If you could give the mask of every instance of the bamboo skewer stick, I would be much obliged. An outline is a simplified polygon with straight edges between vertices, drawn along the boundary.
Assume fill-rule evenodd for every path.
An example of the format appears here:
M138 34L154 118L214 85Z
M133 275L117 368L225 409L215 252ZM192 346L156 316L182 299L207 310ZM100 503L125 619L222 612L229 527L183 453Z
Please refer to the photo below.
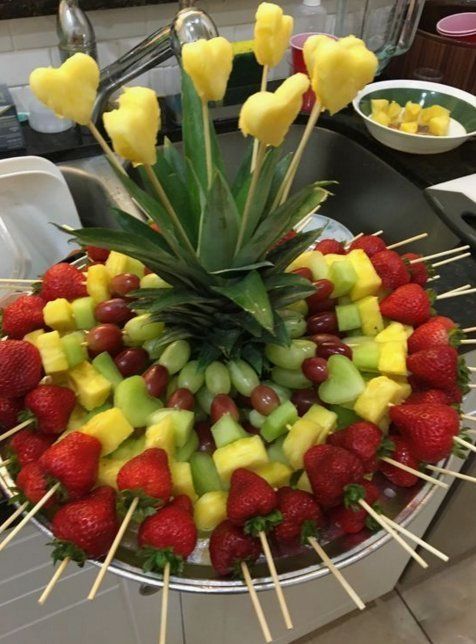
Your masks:
M464 339L460 341L460 344L465 345L471 345L476 344L476 339Z
M0 462L0 466L2 467L6 467L14 460L11 458L8 459Z
M55 571L53 575L38 600L39 605L44 605L49 596L62 575L66 569L70 561L70 557L65 557Z
M256 166L259 144L259 139L255 138L253 143L253 147L251 163L250 169L252 173ZM265 92L267 88L268 75L269 71L269 65L264 65L262 69L262 73L260 89L261 92Z
M358 502L382 528L389 533L410 556L423 568L428 568L428 565L424 559L412 548L411 548L393 528L392 526L388 525L374 509L365 501L362 499Z
M472 421L472 422L476 422L476 415L465 414L461 414L461 418Z
M26 500L22 505L17 508L0 526L0 534L4 532L22 513L26 509L29 504Z
M28 522L32 517L36 515L39 511L48 501L55 493L61 484L58 482L42 497L24 517L20 523L12 530L0 544L0 551L2 551L14 538L22 529Z
M398 248L402 246L422 239L427 237L429 233L425 232L420 234L419 234L396 243L387 246L387 250L392 250Z
M91 133L98 143L103 151L117 171L122 174L126 174L126 171L117 158L111 147L108 144L95 125L91 120L87 126Z
M476 367L467 367L467 369L471 372L476 372Z
M432 265L432 268L436 268L451 263L455 261L458 261L471 255L471 253L464 253L461 255L459 255L455 257L452 257L448 259L438 262Z
M161 618L159 640L159 644L166 644L167 628L168 606L169 591L170 577L170 564L171 563L167 562L164 568L163 575L163 588L162 593L161 614Z
M474 327L469 327L463 328L463 332L466 333L476 332L476 326Z
M465 448L469 449L471 451L476 453L476 446L471 443L467 441L466 441L458 436L453 436L453 441L462 446Z
M205 151L207 172L207 183L209 189L212 182L212 158L211 141L210 132L209 113L208 100L202 100L202 114L204 134Z
M290 616L289 611L280 582L266 535L263 531L259 531L259 536L264 554L275 586L275 590L284 620L286 627L288 630L293 628L293 624Z
M103 563L89 593L87 598L90 600L94 599L104 578L109 566L112 561L122 539L130 522L139 502L139 498L135 496L121 524L115 538Z
M381 457L380 460L390 464L395 467L402 470L414 475L415 476L431 483L439 487L447 489L449 485L435 478L397 461L391 458L387 457Z
M442 300L463 295L467 295L472 294L476 292L476 288L470 288L472 289L467 289L459 291L451 291L437 296L435 300Z
M476 477L471 476L466 474L444 468L437 466L426 464L426 468L433 471L469 482L476 483Z
M441 278L441 275L437 274L438 275L435 275L431 277L427 280L428 282L433 281L435 281Z
M315 537L309 537L308 541L315 551L332 574L360 610L365 610L365 604L353 588L332 561Z
M0 442L13 435L22 429L35 422L35 418L31 418L24 421L18 425L9 430L0 436Z
M476 389L476 384L470 383L467 386L471 389Z
M250 209L252 204L255 192L258 182L266 151L266 145L261 143L260 144L258 150L256 165L252 175L251 181L242 216L241 221L238 239L237 242L235 256L239 251L243 243L249 216Z
M470 248L469 244L457 248L444 251L430 255L415 259L410 261L410 265L427 261L441 257L449 255L453 255L461 252Z
M40 282L43 280L39 279L29 279L7 278L1 278L0 280L0 284L6 283L11 284L27 285L31 285L35 283L36 282Z
M384 521L398 532L399 532L425 549L432 554L445 562L449 561L449 557L445 554L436 548L432 546L422 539L407 529L391 519L387 516L381 515Z
M256 591L254 587L247 563L243 561L241 563L241 568L244 580L247 586L252 604L254 609L262 631L265 642L268 643L272 641L272 637L270 632L269 627Z
M447 295L451 293L462 292L460 291L465 291L471 288L471 284L465 284L463 285L455 288L445 292L445 295Z
M362 232L357 235L345 243L345 249L347 250L353 242L357 241L358 240L366 234ZM372 236L379 237L385 231L381 230L379 230L369 235Z

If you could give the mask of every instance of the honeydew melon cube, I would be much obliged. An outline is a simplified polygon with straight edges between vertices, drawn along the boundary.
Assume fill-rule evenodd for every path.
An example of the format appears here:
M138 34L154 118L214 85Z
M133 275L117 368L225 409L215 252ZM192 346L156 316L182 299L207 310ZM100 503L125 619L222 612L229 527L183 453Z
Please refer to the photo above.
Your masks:
M352 360L355 366L361 371L379 372L379 363L381 348L383 344L375 342L365 342L367 343L362 343L352 348Z
M195 452L190 458L190 464L194 487L198 495L201 496L208 492L215 491L223 489L219 474L213 458L208 453L202 452Z
M309 478L306 471L304 470L299 478L297 482L297 489L299 489L310 493L314 493L313 492Z
M359 311L361 322L362 333L367 336L375 336L384 329L384 323L383 318L380 312L379 302L376 296L369 295L355 303Z
M59 333L55 329L55 331L44 333L38 336L36 340L36 345L41 357L44 370L46 374L54 374L68 371L69 366L66 355L63 349Z
M306 251L299 256L287 267L286 271L289 272L298 268L308 268L312 273L314 281L321 279L326 279L328 276L328 266L325 255L318 251Z
M224 414L217 422L212 425L211 430L217 449L242 438L246 438L248 434L238 422L229 414Z
M97 324L94 313L95 309L95 300L91 297L81 297L83 298L78 298L71 303L76 326L78 329L85 330L89 330Z
M323 256L325 260L327 265L330 267L336 262L341 262L346 260L346 256L344 255L332 253L329 253Z
M28 342L34 346L37 347L37 342L39 337L45 333L46 332L42 329L38 329L27 334L23 337L23 340Z
M376 342L382 343L394 341L407 341L407 333L404 325L398 322L392 322L379 333L375 337Z
M172 461L170 464L170 468L173 486L172 491L173 496L177 496L181 494L186 494L194 504L198 497L195 491L191 470L191 465L187 462L176 462Z
M289 401L285 401L273 410L266 418L261 428L261 434L266 441L270 442L277 438L288 431L288 426L293 424L298 418L297 408Z
M145 434L145 449L152 448L160 448L167 452L168 458L173 458L175 451L175 433L172 418L167 416L158 423L147 427Z
M145 449L145 435L143 435L138 437L132 436L128 438L122 443L119 446L114 452L110 454L110 458L121 460L129 460L137 456L142 453Z
M268 455L270 461L276 461L284 464L285 465L289 465L288 461L284 453L282 446L286 436L282 436L276 440L270 445L269 445L267 449Z
M406 361L407 354L406 347L406 342L398 341L390 341L392 342L380 343L380 353L378 367L380 372L395 375L401 375L403 376L407 374Z
M303 458L306 451L319 440L320 435L325 431L320 425L307 419L301 418L292 426L283 443L283 450L285 455L293 469L299 469L303 467Z
M254 472L263 478L274 488L278 488L289 485L290 478L293 472L292 468L280 462L274 461L260 466L253 469Z
M149 424L156 424L166 417L170 418L174 429L175 443L177 447L183 447L187 442L191 436L194 425L195 415L192 411L169 408L164 408L153 413L149 420Z
M319 425L323 430L322 442L324 442L325 437L336 429L337 423L337 414L334 412L320 405L314 404L309 409L303 416L302 418L313 422Z
M336 306L335 311L337 318L338 328L340 332L361 328L361 318L359 310L356 304L341 304Z
M96 415L87 423L82 427L80 431L85 434L92 436L99 440L102 446L101 455L105 456L113 452L133 433L134 429L128 421L120 409L114 407Z
M117 476L120 470L127 460L123 460L107 458L100 458L99 463L97 479L97 485L106 485L112 487L117 490Z
M45 324L53 329L63 333L74 330L76 327L71 303L64 298L57 298L57 299L47 302L43 310Z
M198 530L206 532L210 532L226 518L227 514L227 503L228 493L224 491L209 491L203 495L195 502L194 509L194 519Z
M88 353L85 344L84 334L80 331L77 331L64 335L61 339L63 350L67 358L70 369L75 367L88 359Z
M365 252L361 249L354 249L346 256L352 264L357 275L357 279L355 284L350 292L350 297L353 302L364 298L370 295L376 295L382 283L369 258Z
M93 300L95 304L105 301L110 299L110 293L109 286L110 278L105 266L102 264L98 264L89 267L86 276L86 286L88 294Z
M68 375L70 383L77 395L79 403L87 410L90 411L103 404L108 398L111 392L112 387L108 380L101 375L92 365L89 361L85 361L69 371Z
M136 275L141 279L144 275L145 267L143 263L122 253L115 251L111 251L105 264L105 267L110 278L112 278L119 274L130 273Z
M141 376L136 375L125 379L118 383L114 391L114 404L121 409L128 420L135 427L145 427L154 413L163 407L163 403L159 399L149 395L145 381Z
M232 474L235 469L242 467L251 469L267 463L269 459L263 441L259 436L256 435L251 437L243 438L218 449L214 452L212 456L221 480L225 483L229 483Z
M378 424L388 414L389 403L393 402L394 398L400 390L400 386L397 383L386 376L380 376L370 380L366 385L365 389L355 402L354 406L354 410L362 419Z

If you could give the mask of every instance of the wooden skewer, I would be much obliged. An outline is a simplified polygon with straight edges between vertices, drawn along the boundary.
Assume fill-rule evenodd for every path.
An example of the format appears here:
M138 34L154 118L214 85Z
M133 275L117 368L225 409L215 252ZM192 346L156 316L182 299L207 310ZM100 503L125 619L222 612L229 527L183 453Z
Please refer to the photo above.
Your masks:
M13 514L8 517L0 526L0 534L4 532L22 513L27 507L29 502L25 501L22 505L17 508Z
M0 462L0 466L5 467L9 465L13 460L14 459L10 458L8 459Z
M270 632L269 627L256 591L254 587L247 563L243 561L241 563L241 568L244 580L247 586L250 596L251 601L253 606L262 631L265 642L268 643L272 641L272 637Z
M357 235L351 239L345 244L346 248L350 246L354 241L356 241L365 235L366 234L362 232ZM384 230L379 230L369 235L371 236L375 236L377 237L383 234Z
M464 295L472 294L476 292L476 288L470 288L472 289L468 289L460 291L451 291L443 294L436 297L436 300L450 299L450 298L459 296Z
M43 606L54 588L56 584L64 572L70 561L70 557L65 557L55 571L40 597L39 596L38 603Z
M107 571L108 567L112 561L127 528L130 522L139 502L139 498L135 496L123 520L114 540L104 561L89 593L87 598L90 600L94 599L97 593Z
M476 326L474 327L469 327L463 328L463 332L466 333L476 332Z
M402 534L412 540L419 545L437 557L446 562L450 559L448 556L439 550L432 546L422 539L410 531L388 517L381 515L383 521Z
M437 466L427 464L426 467L427 469L456 478L469 482L476 483L476 477L475 477L462 473Z
M467 367L467 369L471 372L476 372L476 367Z
M432 268L436 268L451 263L455 261L458 261L471 255L471 253L464 253L464 254L441 261L436 263L432 265Z
M472 434L476 434L476 429L465 429L465 433Z
M437 274L438 275L435 275L431 277L427 280L428 282L433 281L435 281L441 278L441 275Z
M417 470L395 460L389 457L381 457L380 461L381 460L385 462L390 464L395 467L414 475L415 476L431 483L442 488L448 489L449 485L433 477L423 473Z
M159 644L166 644L167 627L168 607L169 588L170 578L170 564L168 561L164 567L163 578L162 603L161 606L161 620L160 627Z
M263 531L259 531L259 536L264 554L275 586L275 590L284 620L287 630L294 628L280 582L266 535Z
M39 511L48 501L55 493L61 484L58 482L42 497L24 517L20 523L12 530L0 544L0 552L4 549L22 529L34 515L36 515Z
M461 418L472 421L472 422L476 422L476 415L465 414L461 414Z
M467 386L471 389L476 389L476 384L470 383Z
M295 232L299 233L302 232L309 222L311 221L314 214L314 209L313 211L304 217L301 221L297 223L294 227Z
M446 294L455 292L464 291L465 291L471 288L471 284L465 284L461 286L450 290L451 291L447 291Z
M395 530L383 520L379 514L365 501L362 499L358 502L382 528L389 533L410 556L423 568L428 568L428 565L424 559L409 546Z
M360 610L365 610L365 604L359 596L332 561L315 537L309 537L308 541L315 551L317 555L321 558L323 562L328 568L342 587Z
M28 293L31 289L31 285L22 284L1 284L0 282L0 290L3 291L15 291L23 293Z
M13 428L9 430L0 436L0 441L2 441L16 433L25 427L35 422L35 418L30 418L21 423Z
M476 446L471 443L467 441L466 441L458 436L453 436L453 441L462 446L470 450L471 451L476 453Z
M410 265L430 260L449 255L453 255L461 252L470 248L468 244L457 248L444 251L430 255L415 259L410 261Z
M422 239L427 237L429 233L425 232L406 239L396 243L387 246L387 250L391 250L402 246Z
M460 344L471 345L476 344L476 339L464 339L460 341Z
M36 282L40 282L43 280L39 279L28 279L8 278L0 278L0 284L6 283L11 284L21 284L30 285L35 283Z

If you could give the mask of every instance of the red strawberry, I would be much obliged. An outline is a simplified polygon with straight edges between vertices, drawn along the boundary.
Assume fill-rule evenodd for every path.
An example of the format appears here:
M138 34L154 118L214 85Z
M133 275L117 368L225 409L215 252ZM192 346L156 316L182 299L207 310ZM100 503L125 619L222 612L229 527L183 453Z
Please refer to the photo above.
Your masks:
M25 465L20 471L16 480L16 485L30 503L35 504L39 502L48 491L48 485L47 474L40 464L36 462ZM58 501L55 493L43 507L49 507Z
M229 520L225 520L214 529L210 537L209 544L209 550L212 565L219 575L226 576L232 574L241 575L240 562L253 563L259 558L261 551L260 542L252 536L244 533L241 527L235 525Z
M390 250L385 250L374 254L371 258L372 263L382 282L384 288L392 291L401 286L407 284L411 279L405 264L397 252Z
M282 521L275 529L274 533L278 542L291 542L301 540L305 544L309 536L316 536L318 530L324 523L324 517L317 503L312 495L307 492L286 486L281 488L277 492L278 504L278 508L283 517Z
M446 392L442 390L434 389L429 389L422 391L414 391L405 401L406 404L418 404L423 403L451 405L452 401L451 396Z
M147 518L141 523L138 534L138 544L144 549L141 554L144 559L144 571L163 571L166 563L170 564L172 573L180 572L184 561L194 550L197 540L197 530L190 512L176 505L169 505L157 511L154 515Z
M360 507L356 501L358 498L362 498L373 507L379 496L379 492L375 485L364 479L356 485L347 486L351 489L346 490L347 503L332 509L330 513L330 519L332 523L338 526L347 534L356 534L365 528L367 523L368 515L366 510ZM358 490L359 486L362 489Z
M397 435L392 435L390 439L394 445L394 450L389 456L394 460L414 469L418 470L420 463L416 457L412 454L409 443L403 438ZM395 485L401 487L411 487L417 484L420 479L416 476L388 463L384 461L380 461L379 466L379 470Z
M117 476L117 484L119 490L130 490L139 494L141 493L153 499L158 500L163 504L167 503L172 493L172 484L171 475L168 463L167 453L163 449L157 448L149 448L123 465Z
M33 462L36 462L51 444L54 437L46 436L33 431L29 429L24 429L15 434L12 438L9 444L9 450L13 452L17 459L21 467Z
M87 296L87 290L85 284L85 277L82 272L70 264L66 263L60 263L54 265L46 271L43 277L42 286L40 293L41 297L46 301L54 300L58 298L64 298L71 301L81 297Z
M95 246L89 246L91 245L85 247L88 257L92 262L100 263L104 263L108 259L110 252L109 250L100 248Z
M18 424L18 414L23 410L23 406L20 400L10 398L0 397L0 431L11 429Z
M72 412L76 403L76 397L74 393L71 389L65 387L54 385L40 385L29 392L25 398L25 405L35 417L38 430L46 434L60 434L65 430Z
M453 347L447 346L440 346L429 349L418 351L407 357L407 367L417 379L428 387L439 389L449 389L458 384L458 353Z
M453 437L459 433L459 416L455 409L446 405L434 404L395 405L390 408L390 417L392 421L406 440L412 454L418 459L424 462L435 463L451 454L453 446Z
M245 524L248 520L255 519L256 531L265 530L268 526L268 517L273 525L278 518L273 511L277 508L277 495L269 483L257 474L244 468L238 468L232 474L229 494L227 501L227 517L236 524L241 525Z
M182 494L175 497L169 504L169 506L177 507L182 509L186 511L193 516L194 511L192 502L187 494Z
M100 558L107 553L116 535L118 528L118 520L116 510L116 494L113 488L106 486L97 488L82 499L69 502L58 510L52 520L52 530L55 537L53 556L55 561L69 557L82 565L87 558Z
M432 320L437 321L449 331L456 328L457 324L450 318L445 316L437 315L432 318Z
M323 508L330 508L341 503L344 487L363 478L364 468L359 458L353 453L341 447L326 444L311 447L304 455L304 464L316 499Z
M42 455L39 460L40 465L45 469L47 473L59 481L65 489L70 500L76 500L86 495L96 482L101 448L101 442L94 437L75 431L68 435L64 439L50 446Z
M357 249L362 249L369 257L373 257L376 254L385 250L386 250L386 244L380 237L373 235L364 235L359 238L353 241L350 246L349 251Z
M376 455L382 443L383 434L377 425L367 421L361 421L352 424L345 428L328 436L328 443L342 447L356 454L363 463L366 472L376 471L377 466Z
M28 342L20 340L5 340L0 343L0 396L8 398L19 398L38 385L42 375L42 366L40 354L36 348Z
M328 254L336 254L345 255L345 251L344 247L342 243L334 239L322 239L315 245L315 249L325 255Z
M429 319L431 312L431 306L429 298L425 290L421 286L411 283L399 287L380 302L380 308L382 315L392 320L407 324L415 327L425 322Z
M34 295L26 295L18 298L14 301L6 306L3 311L2 326L3 333L14 339L21 339L27 334L33 331L44 327L44 323L43 310L45 303L41 297Z
M410 275L411 281L413 283L419 284L421 286L425 286L432 272L429 266L426 262L419 262L414 264L410 264L411 260L422 258L422 254L408 253L404 253L401 257L407 265L407 269Z
M454 328L448 331L447 325L443 318L435 317L417 328L408 339L408 349L409 353L414 353L421 350L428 349L438 346L457 346L462 338L462 332Z

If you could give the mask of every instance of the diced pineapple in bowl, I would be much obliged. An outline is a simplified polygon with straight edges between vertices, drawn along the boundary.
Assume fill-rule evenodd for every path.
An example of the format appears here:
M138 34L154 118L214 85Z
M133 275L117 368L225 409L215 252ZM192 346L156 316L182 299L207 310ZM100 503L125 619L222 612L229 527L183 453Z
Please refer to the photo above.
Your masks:
M367 85L356 97L353 102L354 109L362 118L370 134L383 145L404 152L416 154L435 154L449 151L459 146L476 134L476 97L459 89L442 84L412 80L392 80L378 82Z

